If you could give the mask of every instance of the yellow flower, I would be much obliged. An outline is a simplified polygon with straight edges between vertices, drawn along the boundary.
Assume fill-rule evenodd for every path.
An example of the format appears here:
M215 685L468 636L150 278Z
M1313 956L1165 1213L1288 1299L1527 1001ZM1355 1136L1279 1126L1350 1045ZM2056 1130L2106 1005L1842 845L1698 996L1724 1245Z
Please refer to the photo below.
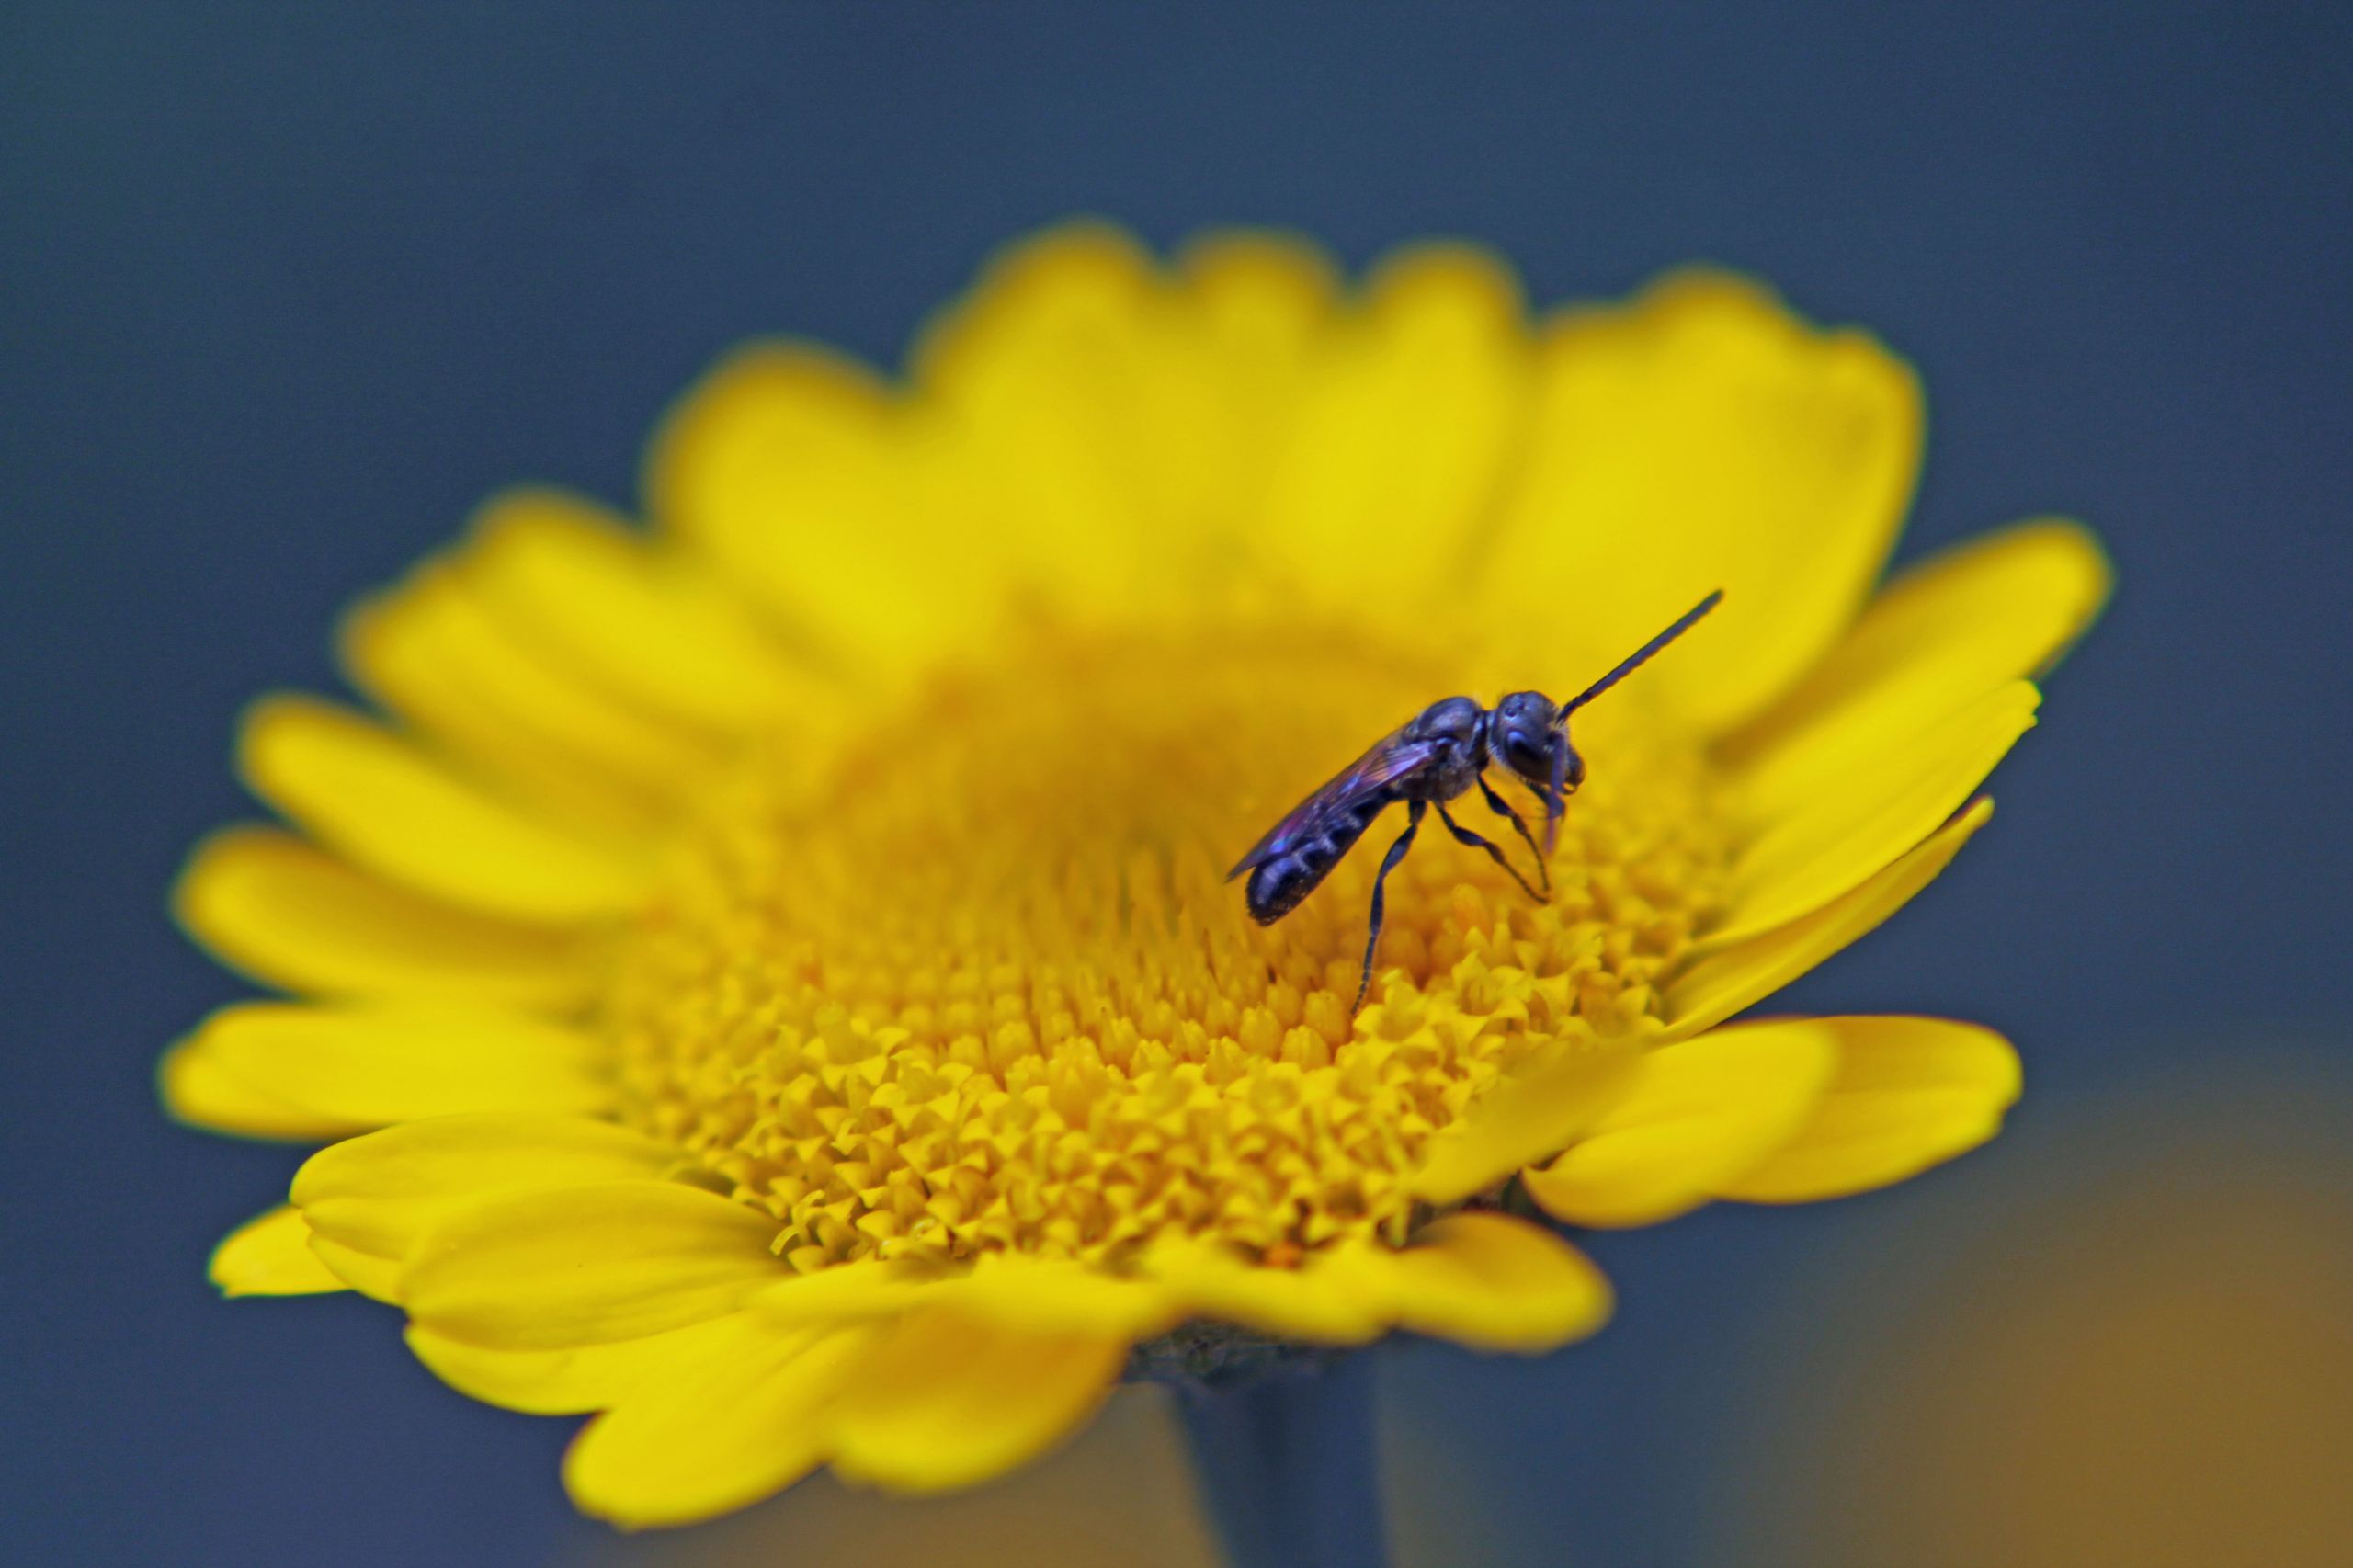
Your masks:
M527 1412L597 1412L565 1465L581 1507L633 1525L692 1520L754 1500L819 1465L895 1490L953 1488L1017 1466L1081 1423L1124 1371L1195 1372L1282 1344L1358 1345L1400 1327L1493 1349L1540 1351L1593 1331L1608 1311L1606 1283L1518 1195L1568 1225L1647 1224L1713 1199L1804 1201L1894 1182L1989 1137L2018 1084L2008 1043L1966 1023L1889 1017L1725 1022L1870 928L1929 881L1987 816L1969 797L2035 715L2038 675L2096 613L2108 578L2097 547L2072 524L2030 522L1925 564L1874 593L1915 477L1922 414L1913 374L1869 335L1811 327L1750 282L1705 272L1530 323L1502 265L1459 245L1409 249L1347 290L1311 247L1262 235L1211 238L1163 267L1113 231L1076 226L1017 248L935 325L897 382L801 343L750 347L719 366L665 421L647 461L642 531L578 496L532 490L494 499L467 539L350 616L342 652L382 720L304 697L266 699L244 723L244 775L292 827L233 827L199 848L176 895L187 929L226 962L301 999L228 1007L166 1057L164 1093L181 1119L242 1134L328 1142L275 1209L223 1243L212 1273L230 1294L356 1289L405 1309L415 1353L458 1389ZM1222 873L1270 821L1373 740L1440 695L1576 689L1715 586L1723 608L1578 720L1590 782L1573 799L1543 906L1478 853L1429 835L1396 874L1372 1005L1350 1016L1377 846L1357 853L1293 915L1260 929Z

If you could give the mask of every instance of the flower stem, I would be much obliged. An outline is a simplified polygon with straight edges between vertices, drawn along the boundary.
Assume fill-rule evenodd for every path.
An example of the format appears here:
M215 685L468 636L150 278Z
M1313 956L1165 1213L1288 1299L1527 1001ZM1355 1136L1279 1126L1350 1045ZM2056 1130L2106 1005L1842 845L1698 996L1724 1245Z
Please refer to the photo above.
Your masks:
M1240 1384L1180 1391L1178 1402L1201 1495L1231 1568L1384 1568L1387 1560L1375 1445L1373 1357L1361 1351L1313 1366L1288 1369Z

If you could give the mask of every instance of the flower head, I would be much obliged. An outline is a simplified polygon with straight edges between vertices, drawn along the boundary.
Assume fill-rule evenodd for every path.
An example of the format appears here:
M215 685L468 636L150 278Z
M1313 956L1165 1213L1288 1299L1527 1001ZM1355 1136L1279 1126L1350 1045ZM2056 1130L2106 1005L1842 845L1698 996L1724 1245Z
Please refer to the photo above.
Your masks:
M1895 1181L1989 1137L2018 1085L2014 1052L1985 1028L1915 1017L1727 1021L1878 923L1929 881L1987 816L1971 794L2035 716L2037 675L2096 612L2107 571L2079 528L2032 522L1918 567L1875 594L1917 466L1920 399L1908 369L1864 334L1813 329L1745 280L1686 273L1620 304L1528 319L1502 267L1460 246L1410 249L1347 290L1310 247L1265 236L1211 238L1162 267L1112 231L1077 226L1015 250L933 328L896 383L800 343L745 349L684 399L653 444L641 528L579 497L532 490L494 498L462 541L351 615L343 653L382 719L307 698L266 699L244 724L244 774L290 826L232 828L199 848L177 895L187 928L227 962L299 999L227 1008L167 1056L165 1097L184 1119L250 1135L327 1142L276 1209L223 1243L213 1273L233 1294L356 1289L404 1308L416 1354L459 1389L524 1411L598 1411L566 1463L582 1506L631 1524L689 1520L754 1499L818 1465L902 1490L958 1486L1017 1465L1078 1424L1126 1369L1204 1371L1266 1344L1358 1345L1400 1326L1496 1349L1543 1350L1600 1324L1607 1285L1552 1225L1647 1224L1715 1199L1793 1202ZM1586 766L1539 903L1481 851L1429 832L1394 874L1371 1003L1351 1013L1381 827L1288 918L1255 926L1223 870L1293 801L1437 697L1578 688L1712 587L1722 608L1577 719Z

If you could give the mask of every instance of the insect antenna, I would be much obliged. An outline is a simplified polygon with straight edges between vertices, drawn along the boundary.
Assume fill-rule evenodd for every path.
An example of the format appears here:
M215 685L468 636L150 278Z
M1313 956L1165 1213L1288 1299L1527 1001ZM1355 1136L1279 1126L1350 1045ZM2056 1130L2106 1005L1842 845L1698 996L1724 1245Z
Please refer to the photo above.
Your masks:
M1669 644L1718 605L1723 597L1722 589L1714 591L1589 687L1560 708L1552 727L1563 728L1570 713L1597 698Z

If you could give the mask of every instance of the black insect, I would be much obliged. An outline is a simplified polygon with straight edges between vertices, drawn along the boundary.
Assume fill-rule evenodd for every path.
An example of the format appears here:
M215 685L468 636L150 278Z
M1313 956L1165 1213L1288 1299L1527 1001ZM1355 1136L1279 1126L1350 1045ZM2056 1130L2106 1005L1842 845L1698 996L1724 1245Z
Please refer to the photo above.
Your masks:
M1540 903L1550 896L1548 864L1567 796L1581 785L1586 770L1567 734L1567 719L1683 633L1721 601L1718 589L1574 699L1557 707L1540 691L1513 692L1487 711L1470 697L1450 697L1429 706L1303 801L1260 840L1230 872L1227 880L1251 873L1245 891L1249 914L1267 926L1292 910L1322 881L1387 806L1401 800L1408 805L1408 824L1382 859L1372 892L1369 936L1355 1006L1360 1007L1369 986L1384 919L1384 880L1406 854L1427 811L1433 807L1456 841L1483 849ZM1495 843L1458 824L1446 807L1475 783L1491 811L1508 820L1535 857L1540 886L1531 886ZM1497 764L1523 780L1544 801L1546 832L1540 851L1524 819L1487 781L1483 770Z

